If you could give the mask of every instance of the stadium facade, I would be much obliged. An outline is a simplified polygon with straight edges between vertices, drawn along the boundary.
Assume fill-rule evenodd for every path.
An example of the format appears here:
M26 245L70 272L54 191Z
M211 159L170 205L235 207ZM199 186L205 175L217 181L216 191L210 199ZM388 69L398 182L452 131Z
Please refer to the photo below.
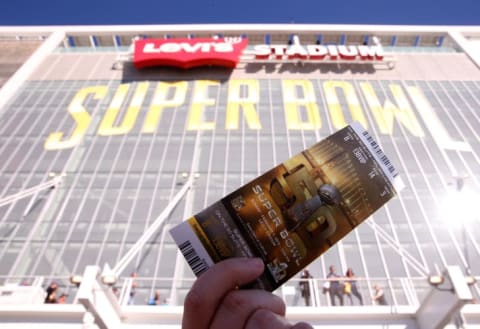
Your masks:
M480 216L475 207L480 197L480 27L294 25L191 25L59 27L0 27L0 284L0 327L5 328L38 326L51 328L126 327L179 327L184 297L195 278L167 230L255 177L353 121L359 121L379 143L400 172L406 186L402 193L311 265L310 306L299 294L297 278L275 291L286 300L291 321L307 320L319 328L436 328L466 324L471 328L480 328L479 288L480 270ZM322 289L330 264L341 274L353 267L364 305L354 296L342 307L333 305ZM60 292L68 294L66 304L43 304L45 288L53 281L58 282ZM226 52L228 45L244 43L238 59L199 58L198 53ZM389 305L377 306L372 297L374 285L382 286ZM149 50L154 59L139 60L132 42ZM146 306L157 290L160 294L163 307ZM194 54L193 60L179 61L179 52ZM116 297L110 285L119 288Z

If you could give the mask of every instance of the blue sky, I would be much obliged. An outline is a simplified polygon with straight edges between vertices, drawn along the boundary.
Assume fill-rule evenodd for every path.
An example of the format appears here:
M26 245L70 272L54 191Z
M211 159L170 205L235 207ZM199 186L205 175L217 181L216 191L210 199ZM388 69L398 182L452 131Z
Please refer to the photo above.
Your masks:
M66 0L7 0L2 3L0 14L0 25L43 25L142 24L203 23L307 23L330 24L386 24L431 25L480 25L480 0L340 0L276 0L240 0L234 1L222 0L129 0L80 0L76 1Z

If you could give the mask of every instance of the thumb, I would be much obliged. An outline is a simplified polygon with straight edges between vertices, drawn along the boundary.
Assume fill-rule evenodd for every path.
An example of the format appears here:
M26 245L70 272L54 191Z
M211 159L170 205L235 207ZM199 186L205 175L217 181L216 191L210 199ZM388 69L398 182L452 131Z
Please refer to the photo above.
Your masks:
M259 309L251 315L246 324L245 329L269 329L273 328L278 329L313 329L313 327L308 324L303 322L293 325L287 321L284 317L274 313L266 309Z

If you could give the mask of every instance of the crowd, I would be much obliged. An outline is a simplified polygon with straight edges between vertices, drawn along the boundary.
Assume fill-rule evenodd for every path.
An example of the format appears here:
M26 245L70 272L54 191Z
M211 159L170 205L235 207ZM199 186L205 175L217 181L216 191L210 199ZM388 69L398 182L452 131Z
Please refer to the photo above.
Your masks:
M293 324L285 319L286 305L281 298L267 291L254 289L240 289L240 287L247 285L260 276L265 270L263 260L256 258L232 258L218 263L211 267L196 280L185 298L182 319L182 329L213 329L217 328L248 329L314 329L310 324L302 322ZM357 287L357 281L352 269L348 269L344 276L337 275L334 265L330 266L326 281L330 283L324 287L326 293L330 294L332 305L336 305L336 298L343 306L343 296L346 294L352 304L351 295L355 296L363 306L363 299ZM306 268L301 274L300 289L306 304L310 303L310 281L314 278ZM62 294L57 298L58 285L53 281L46 290L45 303L61 303L65 301L66 294ZM380 305L387 305L384 291L380 285L374 285L373 301ZM156 291L149 305L160 305L160 291ZM132 275L133 283L136 275ZM132 284L132 288L136 288L136 284Z
M356 277L352 269L348 268L344 276L337 274L335 266L331 265L321 292L329 296L330 301L330 305L335 306L338 304L342 306L345 304L345 296L348 300L350 305L354 305L354 301L352 295L357 299L359 304L363 305L364 303L362 295L359 290ZM307 269L302 271L300 276L299 289L306 306L311 306L311 289L310 282L313 277ZM374 292L371 297L373 301L379 305L388 305L384 291L380 285L377 284L373 286Z
M66 303L66 299L68 295L64 293L59 294L59 288L57 282L53 282L47 287L46 292L45 303L50 304L62 304Z
M348 268L344 276L337 274L335 266L331 265L322 288L322 292L329 297L331 306L341 305L345 305L345 298L348 300L350 305L354 305L354 300L352 296L357 299L359 305L363 305L364 301L357 285L357 280L352 269ZM300 294L303 299L306 306L312 306L312 291L311 280L313 277L308 269L304 269L300 275L299 288ZM46 289L45 303L65 303L66 299L68 295L64 293L59 294L57 282L52 282ZM377 284L373 286L374 291L371 297L373 301L379 305L388 305L383 288ZM157 290L153 296L147 302L148 305L169 305L167 298L161 299L160 291ZM132 280L128 303L130 305L134 304L134 299L137 286L135 271L131 276ZM118 297L118 291L114 286L113 291Z

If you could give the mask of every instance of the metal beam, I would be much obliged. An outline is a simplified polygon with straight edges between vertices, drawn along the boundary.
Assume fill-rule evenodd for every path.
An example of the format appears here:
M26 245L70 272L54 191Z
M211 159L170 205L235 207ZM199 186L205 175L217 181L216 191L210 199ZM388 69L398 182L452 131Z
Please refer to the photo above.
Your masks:
M0 199L0 207L4 206L22 199L32 195L37 194L42 191L47 189L56 187L61 181L61 177L57 176L52 179L42 183L36 186L23 190L19 192L6 197ZM27 211L28 209L31 207L27 207Z
M0 113L7 108L5 106L16 93L20 87L29 77L42 63L46 57L50 54L63 42L65 35L65 31L55 31L42 44L16 72L3 86L0 90Z
M168 205L143 234L132 247L112 269L106 264L103 272L101 277L113 276L117 278L136 255L144 246L148 241L157 231L164 222L167 219L171 212L188 191L192 185L193 179L193 175L190 175L190 177L178 193L174 197Z
M466 279L461 270L458 266L449 266L443 274L444 282L437 285L433 285L430 292L424 300L416 313L416 317L419 329L442 329L451 322L455 316L461 317L461 310L463 306L473 301L473 297L469 287L467 284Z
M87 312L91 313L100 329L107 329L118 328L121 323L121 310L116 298L110 288L102 284L99 280L100 269L96 266L87 266L82 279L76 298L85 308Z

